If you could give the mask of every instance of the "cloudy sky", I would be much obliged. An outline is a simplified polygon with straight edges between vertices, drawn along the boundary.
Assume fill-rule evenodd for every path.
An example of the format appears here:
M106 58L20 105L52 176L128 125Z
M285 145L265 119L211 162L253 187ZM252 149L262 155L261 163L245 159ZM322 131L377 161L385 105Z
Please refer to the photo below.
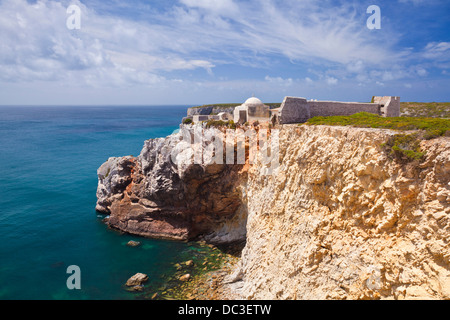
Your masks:
M49 0L0 0L0 105L142 105L181 104L191 105L213 103L242 102L253 94L266 102L281 102L286 95L324 100L369 101L373 95L398 95L404 101L450 101L450 2L446 0L366 0L350 1L328 0L148 0L119 1L89 0L53 1ZM371 4L381 8L381 29L368 29L366 23L371 14L366 11ZM71 29L66 26L71 16L66 10L71 4L80 7L81 29Z

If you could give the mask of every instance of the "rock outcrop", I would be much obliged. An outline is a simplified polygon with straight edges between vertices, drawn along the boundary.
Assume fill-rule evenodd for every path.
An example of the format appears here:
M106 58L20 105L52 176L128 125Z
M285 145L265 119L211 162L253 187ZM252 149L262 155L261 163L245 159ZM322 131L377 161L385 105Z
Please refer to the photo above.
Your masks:
M210 105L212 106L196 107L188 108L187 114L188 116L201 115L205 115L218 114L223 112L233 114L233 112L235 108L235 106L216 106Z
M280 134L280 166L272 177L259 175L260 166L254 165L249 172L247 188L248 210L247 239L240 264L231 282L244 281L239 292L245 299L425 299L450 299L450 139L445 137L422 142L422 147L427 153L424 163L404 165L388 160L380 146L393 132L385 130L319 126L284 126Z
M129 287L139 286L143 285L143 283L147 282L149 278L148 277L146 274L141 273L137 273L127 280L126 284L125 285Z
M109 214L108 226L133 234L147 237L176 240L189 240L201 235L208 241L216 243L239 241L245 240L245 209L243 205L241 189L247 176L241 165L204 165L200 164L176 165L172 159L172 154L180 147L182 138L180 132L170 136L146 141L141 153L138 157L111 158L98 169L97 211ZM177 157L188 158L194 156L187 150L180 151Z
M270 175L261 174L266 169L259 161L250 166L236 165L175 165L170 158L170 152L176 148L181 136L175 134L166 138L147 141L139 157L110 158L98 171L99 180L97 210L110 214L108 225L130 233L151 237L187 240L202 234L208 241L225 242L247 239L241 260L232 276L228 277L225 285L231 289L230 294L247 299L450 299L450 140L447 136L422 142L421 147L426 153L425 160L420 163L401 164L389 159L381 146L395 131L344 127L284 125L280 127L280 166Z

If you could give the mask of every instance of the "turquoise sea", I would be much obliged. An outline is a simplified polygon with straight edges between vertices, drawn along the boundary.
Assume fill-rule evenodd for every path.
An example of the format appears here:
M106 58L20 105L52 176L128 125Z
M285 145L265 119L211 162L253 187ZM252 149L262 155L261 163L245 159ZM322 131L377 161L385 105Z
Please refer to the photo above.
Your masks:
M146 139L168 136L176 129L186 112L187 106L113 107L56 107L0 107L0 299L141 299L142 295L125 291L123 285L127 279L138 272L146 273L150 279L146 286L149 292L163 283L165 278L173 269L173 263L187 260L197 248L194 244L143 239L108 229L102 221L103 216L95 212L97 178L96 169L111 156L138 155ZM78 265L81 271L81 290L69 290L66 285L67 269L71 265ZM129 240L141 241L141 247L125 246Z

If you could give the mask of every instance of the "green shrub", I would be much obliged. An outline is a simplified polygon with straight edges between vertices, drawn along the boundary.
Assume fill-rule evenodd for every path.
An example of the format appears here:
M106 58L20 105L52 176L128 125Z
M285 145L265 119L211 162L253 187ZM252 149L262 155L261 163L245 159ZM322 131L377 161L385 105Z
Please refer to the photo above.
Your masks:
M382 148L387 152L389 157L398 161L402 163L405 163L417 160L419 162L424 159L425 153L421 151L420 145L420 141L418 138L418 134L398 134L390 137L386 143L382 144Z
M370 128L381 128L401 131L412 130L422 130L422 137L425 139L431 139L436 137L448 135L450 131L450 119L414 117L382 117L378 115L365 112L361 112L350 116L315 117L308 120L307 125L324 125L347 126Z
M401 116L418 117L422 117L445 118L450 118L450 102L430 102L426 103L418 102L401 102Z
M344 126L350 126L368 128L380 128L401 131L417 130L412 134L397 134L390 137L387 142L382 145L383 149L388 153L389 157L403 163L414 161L422 161L426 155L420 148L420 140L424 139L428 140L442 136L450 136L450 119L440 118L408 117L383 117L370 113L363 112L348 116L316 117L309 119L306 125L321 125Z
M183 123L184 124L192 124L193 122L193 120L189 118L188 118L184 120Z
M213 120L211 119L206 122L206 126L207 128L216 127L216 128L221 127L225 127L233 129L236 129L236 126L233 120L227 121L217 120Z

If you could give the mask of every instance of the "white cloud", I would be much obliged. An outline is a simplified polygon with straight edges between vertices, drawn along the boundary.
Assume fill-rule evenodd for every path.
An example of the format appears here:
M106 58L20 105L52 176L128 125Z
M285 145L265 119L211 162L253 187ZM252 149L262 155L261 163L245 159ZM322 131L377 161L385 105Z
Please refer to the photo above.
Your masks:
M418 68L417 73L419 76L423 76L422 77L427 75L428 73L426 69L422 68Z
M222 15L228 15L237 13L239 10L237 5L231 0L180 0L180 2L188 7L193 8L197 8L204 9L207 11Z
M111 86L133 84L154 84L165 80L165 78L157 74L161 71L190 70L201 68L211 74L214 64L204 59L186 58L176 51L168 53L166 47L174 48L170 32L159 33L150 25L99 14L76 0L69 3L80 6L82 24L80 30L68 30L66 26L68 1L60 2L41 0L31 5L24 0L6 0L0 3L0 30L2 34L2 42L0 46L0 79L16 82L44 81L57 81L79 85Z
M285 87L290 86L293 84L293 80L292 78L284 79L281 77L274 77L266 76L265 79L266 81L271 83L274 84Z
M0 30L3 34L0 49L0 65L6 70L0 78L20 80L54 80L78 75L82 78L94 79L97 75L102 82L107 78L98 75L111 72L111 79L120 78L128 74L125 78L147 79L141 75L146 72L153 77L163 71L205 69L210 75L217 63L235 63L254 66L270 64L264 56L268 54L278 54L294 60L320 63L324 60L334 63L348 64L349 71L360 72L367 65L384 63L400 56L387 47L374 44L363 33L364 29L354 17L350 5L327 8L311 0L285 3L280 8L272 1L251 0L247 2L235 2L231 0L180 0L179 5L164 13L154 17L150 11L148 21L133 21L120 17L101 14L77 1L56 2L48 0L39 0L34 6L23 0L5 0L0 3ZM76 4L82 9L82 29L73 32L64 27L67 18L66 7L70 4Z
M327 84L330 85L336 85L338 83L338 79L335 79L337 78L327 76L326 79Z
M341 86L356 79L360 84L369 86L377 82L389 84L396 80L428 75L435 67L421 60L426 59L444 66L450 65L450 42L431 42L411 58L395 48L395 38L386 27L375 42L369 34L353 3L342 2L339 6L326 6L314 0L294 1L258 0L237 1L229 0L180 0L172 6L165 6L165 12L148 10L141 14L146 18L132 20L131 16L94 9L106 4L98 2L95 8L86 6L78 0L39 0L33 5L24 0L1 0L0 5L0 31L2 35L0 45L0 81L11 83L51 82L68 86L116 87L149 86L157 90L168 87L176 83L190 92L189 86L208 88L207 82L211 81L219 67L230 65L264 68L266 74L277 74L272 68L279 62L289 59L293 64L306 65L317 82ZM298 75L300 80L275 76L269 76L244 86L246 75L239 70L237 75L225 73L228 80L220 80L224 88L249 88L260 85L262 91L272 88L289 87L289 92L302 85L312 90L314 81L305 74ZM66 9L69 4L77 4L82 10L82 30L71 31L66 28ZM408 61L421 59L418 67L407 67ZM129 10L131 5L116 1ZM144 5L138 10L146 10ZM209 79L197 79L202 76Z
M400 3L404 3L408 4L419 5L423 3L426 3L425 0L399 0Z
M446 60L446 61L450 60L450 42L431 42L426 45L426 46L423 52L423 56L428 59L436 60L440 61L442 60Z
M364 65L363 61L359 60L357 61L348 63L346 68L349 72L358 73L362 72L364 69Z

